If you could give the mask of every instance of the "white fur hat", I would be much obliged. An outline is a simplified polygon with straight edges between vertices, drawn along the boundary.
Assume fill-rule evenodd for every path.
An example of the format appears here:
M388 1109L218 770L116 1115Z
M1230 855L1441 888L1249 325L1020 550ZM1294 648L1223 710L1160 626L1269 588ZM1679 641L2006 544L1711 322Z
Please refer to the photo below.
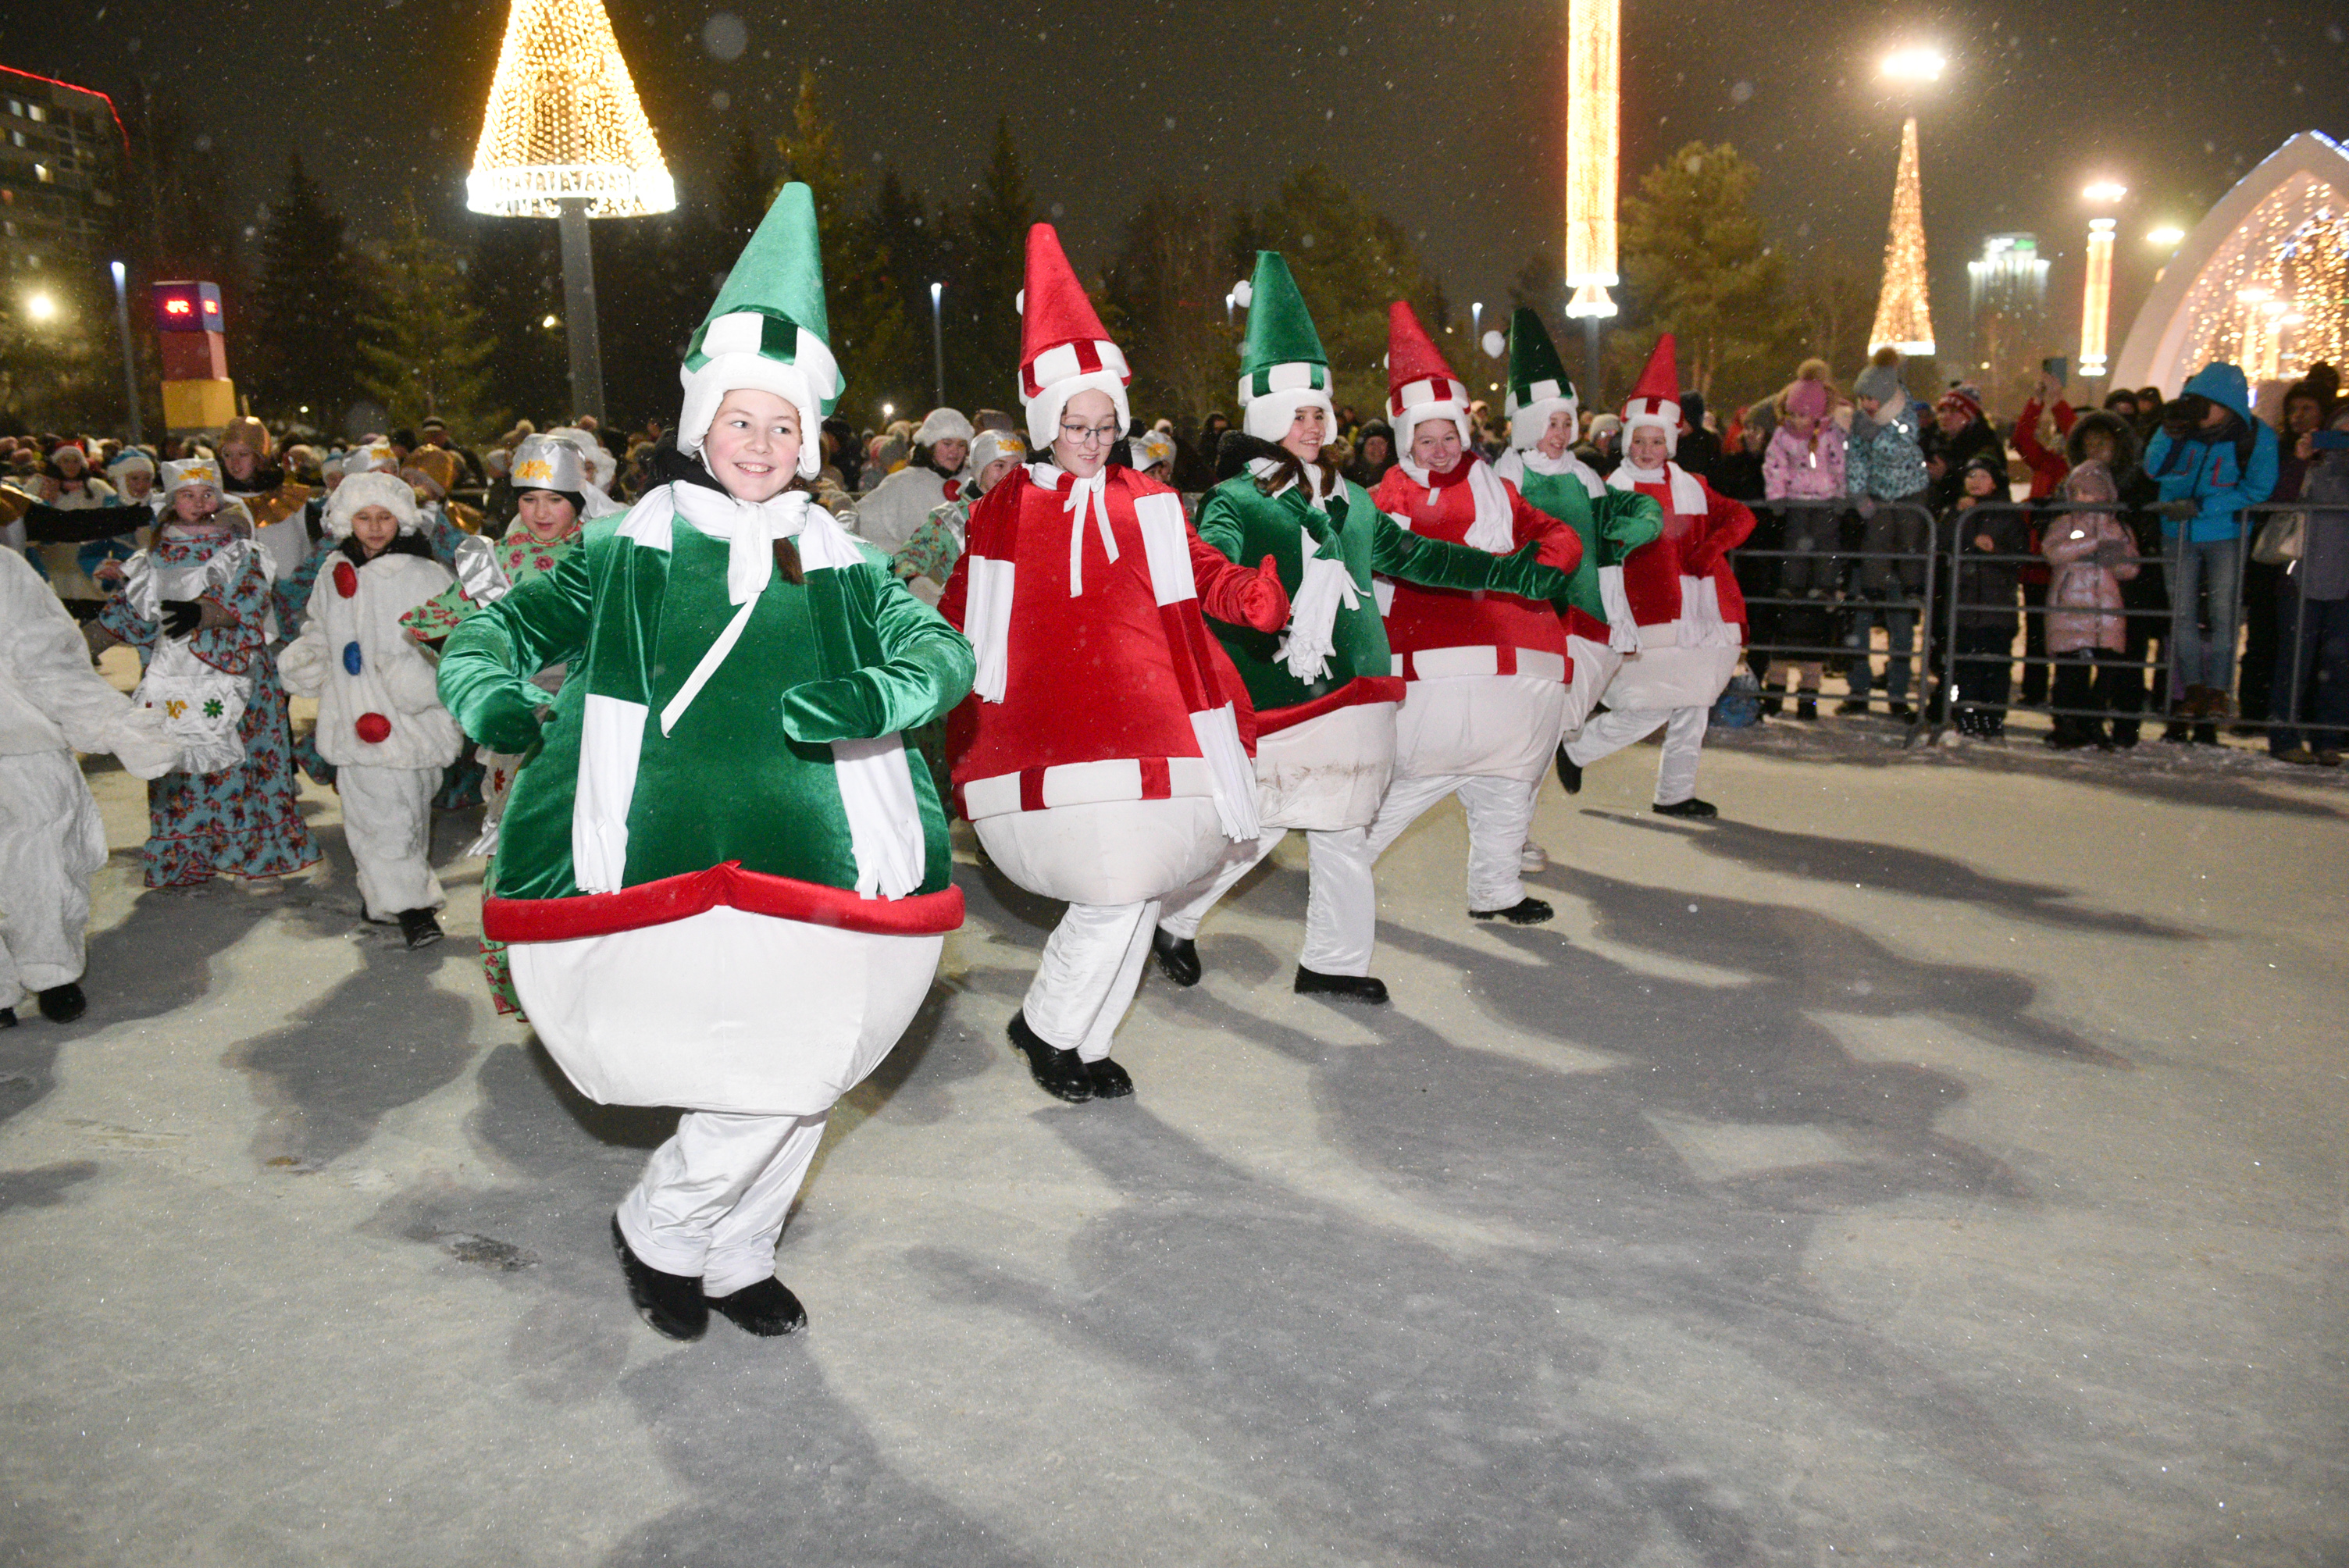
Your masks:
M972 424L962 413L951 407L939 407L930 411L924 419L913 438L917 445L931 446L944 440L972 441L975 433Z
M355 511L368 506L380 506L398 518L401 535L418 533L422 521L411 487L396 474L359 471L349 476L336 488L329 500L321 523L325 536L338 542L349 535Z

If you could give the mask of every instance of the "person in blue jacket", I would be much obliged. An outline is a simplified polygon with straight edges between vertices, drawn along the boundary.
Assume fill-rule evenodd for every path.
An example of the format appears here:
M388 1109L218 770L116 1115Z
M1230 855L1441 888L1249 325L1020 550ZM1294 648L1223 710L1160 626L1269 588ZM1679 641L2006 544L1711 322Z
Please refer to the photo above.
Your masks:
M2171 694L2173 717L2212 724L2229 717L2237 652L2241 563L2251 521L2240 516L2243 509L2267 501L2276 485L2280 455L2275 432L2253 416L2245 373L2236 365L2215 361L2187 381L2180 397L2164 410L2164 427L2147 447L2145 469L2158 484L2164 541L2173 563L2168 573L2171 614ZM2207 615L2199 603L2207 593Z

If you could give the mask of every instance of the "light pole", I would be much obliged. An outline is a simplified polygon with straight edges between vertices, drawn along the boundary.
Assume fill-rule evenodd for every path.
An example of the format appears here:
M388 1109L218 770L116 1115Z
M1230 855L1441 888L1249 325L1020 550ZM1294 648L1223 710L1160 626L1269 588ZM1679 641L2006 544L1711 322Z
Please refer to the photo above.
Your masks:
M2085 259L2080 347L2080 369L2084 377L2102 377L2107 373L2107 345L2116 220L2108 215L2091 219ZM2084 201L2094 206L2113 207L2127 194L2127 187L2108 179L2092 183L2082 191Z
M134 445L141 444L142 437L142 419L138 391L136 367L127 305L127 271L124 263L118 260L109 264L114 286L117 325L122 359L129 418L129 441Z
M942 325L942 282L932 282L929 286L933 325L934 374L934 407L945 407Z

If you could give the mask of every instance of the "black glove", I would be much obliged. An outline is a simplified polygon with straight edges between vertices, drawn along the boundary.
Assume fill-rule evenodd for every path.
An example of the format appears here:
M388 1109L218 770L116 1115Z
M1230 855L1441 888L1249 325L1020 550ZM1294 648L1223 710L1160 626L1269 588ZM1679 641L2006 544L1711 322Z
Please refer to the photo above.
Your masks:
M180 638L189 636L198 628L202 618L201 607L194 599L161 600L161 627L166 637Z

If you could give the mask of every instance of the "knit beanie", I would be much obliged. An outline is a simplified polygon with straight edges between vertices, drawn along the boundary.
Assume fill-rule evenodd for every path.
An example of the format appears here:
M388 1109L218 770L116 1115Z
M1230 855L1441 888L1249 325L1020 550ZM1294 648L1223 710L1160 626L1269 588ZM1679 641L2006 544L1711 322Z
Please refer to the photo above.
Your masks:
M1883 406L1896 407L1906 401L1901 375L1902 359L1897 351L1889 346L1878 349L1868 367L1861 372L1853 384L1854 398L1869 398Z

